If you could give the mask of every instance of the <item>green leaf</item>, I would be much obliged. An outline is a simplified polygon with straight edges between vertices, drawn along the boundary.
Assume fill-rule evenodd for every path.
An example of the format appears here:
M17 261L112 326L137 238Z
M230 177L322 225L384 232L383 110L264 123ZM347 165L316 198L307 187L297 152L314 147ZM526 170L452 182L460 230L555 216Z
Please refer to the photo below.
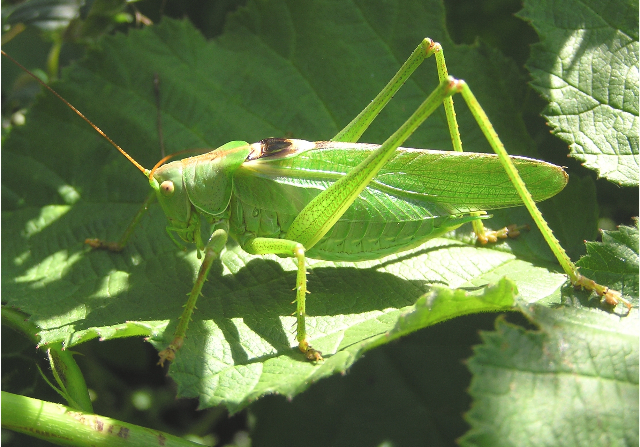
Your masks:
M476 290L474 295L462 289L453 290L439 286L434 286L430 292L422 296L410 310L402 313L397 319L394 327L386 332L368 341L364 346L368 349L384 344L418 330L455 317L478 312L484 312L494 310L509 310L513 305L514 297L519 294L514 283L504 277L494 286L489 286Z
M337 2L330 7L283 2L252 3L228 19L224 34L209 42L187 22L165 19L158 25L102 39L82 62L69 68L55 88L144 166L152 167L159 158L153 73L159 73L163 137L169 152L193 148L215 148L231 140L257 141L262 138L290 136L312 140L330 138L362 109L391 77L421 39L428 35L444 44L450 74L467 79L511 153L535 154L535 147L522 122L518 107L523 95L514 66L495 51L483 46L455 46L444 31L442 6L435 2L403 7L384 4L377 11L360 4ZM565 280L536 229L489 249L472 246L469 228L465 228L415 249L376 261L353 263L310 261L307 310L310 341L325 354L326 362L316 365L306 362L296 348L293 332L295 261L274 256L249 256L232 242L211 271L184 344L168 373L178 384L178 395L198 397L202 408L222 403L234 412L264 394L277 393L292 397L319 379L348 369L366 350L393 337L461 314L507 308L514 293L501 294L505 302L478 301L484 290L476 292L448 307L446 298L436 300L439 317L434 319L418 299L435 286L476 288L498 283L505 276L514 281L523 301L559 304ZM199 266L195 251L181 252L165 234L166 219L157 206L152 206L122 254L91 251L84 245L85 238L118 239L148 193L147 179L58 100L47 93L29 113L26 126L13 129L3 148L2 281L3 300L27 313L41 329L42 344L64 341L68 347L91 339L146 336L161 350L169 343ZM397 128L438 83L433 61L426 62L363 136L363 141L380 143ZM407 142L408 146L447 149L451 146L443 111L433 117ZM490 148L458 98L458 113L465 150L487 152ZM492 229L511 223L531 223L525 209L495 212ZM593 196L570 199L576 207Z
M611 288L621 291L626 295L637 296L639 278L638 273L639 267L638 228L636 220L636 227L629 227L621 226L618 231L603 231L602 238L602 243L596 242L586 242L587 254L576 263L582 274L602 284L606 284Z
M611 182L626 186L638 186L639 149L638 144L639 121L638 102L638 87L639 83L638 2L631 0L619 0L608 2L570 0L561 2L528 0L519 16L529 20L540 36L541 42L533 46L531 56L527 65L533 77L533 85L549 102L543 113L549 121L554 133L570 145L570 155Z
M461 445L525 446L542 445L566 446L583 445L636 445L638 441L638 313L623 319L592 310L566 308L554 310L534 305L531 309L522 308L533 323L539 326L540 331L532 331L498 320L495 332L482 332L483 344L475 348L474 356L469 360L469 367L474 375L469 391L476 401L466 417L473 428L461 439Z

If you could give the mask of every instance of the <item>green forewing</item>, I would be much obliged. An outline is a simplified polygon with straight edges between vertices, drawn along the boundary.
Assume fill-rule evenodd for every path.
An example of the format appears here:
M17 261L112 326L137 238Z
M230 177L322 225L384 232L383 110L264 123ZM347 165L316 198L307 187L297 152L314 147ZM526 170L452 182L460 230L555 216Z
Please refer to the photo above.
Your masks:
M504 208L521 205L522 201L502 167L496 155L479 153L463 153L420 149L398 148L393 158L383 167L367 189L374 190L410 203L430 203L439 204L450 213L461 213ZM280 184L308 188L322 189L351 170L379 146L357 143L317 142L312 147L301 150L297 156L277 160L263 159L244 164L240 171L251 170L253 174ZM568 179L562 168L542 161L519 157L511 157L534 199L540 201L552 197L564 188ZM282 204L298 212L306 204L303 198Z

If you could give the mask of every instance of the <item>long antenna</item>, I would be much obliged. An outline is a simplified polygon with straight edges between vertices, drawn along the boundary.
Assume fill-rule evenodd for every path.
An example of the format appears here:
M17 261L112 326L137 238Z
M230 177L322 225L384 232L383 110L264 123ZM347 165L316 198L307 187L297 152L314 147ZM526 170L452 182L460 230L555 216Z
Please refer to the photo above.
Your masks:
M10 56L2 50L0 50L3 55L12 61L23 70L32 77L39 83L51 92L86 122L120 152L143 173L147 176L148 170L143 167L136 161L118 145L113 141L99 128L87 118L78 110L54 90Z

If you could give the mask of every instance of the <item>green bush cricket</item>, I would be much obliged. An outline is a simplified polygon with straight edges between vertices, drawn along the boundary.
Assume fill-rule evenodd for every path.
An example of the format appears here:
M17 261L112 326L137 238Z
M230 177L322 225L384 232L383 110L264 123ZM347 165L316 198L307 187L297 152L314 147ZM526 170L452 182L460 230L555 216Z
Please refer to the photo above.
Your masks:
M312 143L300 140L267 139L257 143L231 142L209 153L149 169L143 168L92 124L106 138L147 176L154 191L149 201L157 197L170 223L166 230L173 240L194 243L204 256L198 275L170 345L160 353L160 363L173 359L184 341L191 315L212 263L218 258L230 234L249 253L294 256L298 262L296 286L297 345L309 360L320 360L322 355L308 344L305 327L306 257L330 260L355 260L374 259L411 248L471 221L480 239L506 236L508 230L485 233L480 221L482 210L514 206L524 202L573 284L594 290L612 305L622 302L630 306L620 295L581 276L565 254L534 205L534 200L543 200L558 193L567 181L562 169L544 162L516 157L508 157L492 126L465 82L449 78L440 45L426 38L389 83L370 105L329 142ZM454 93L461 93L497 156L397 148L443 102L454 148L460 153L461 145L451 98ZM380 147L355 143L377 115L420 63L432 55L436 56L440 85L396 133ZM362 197L367 194L392 200L405 214L420 215L419 219L399 219L379 208L365 209L372 202ZM121 240L116 244L89 239L90 246L118 251L122 247L142 215L138 215ZM383 216L381 226L363 224L362 212ZM428 179L429 172L456 172L465 173L448 179ZM202 239L201 226L205 222L212 226L209 239ZM259 199L251 198L248 190L264 194ZM314 183L314 187L305 187L300 183ZM498 184L509 186L499 192Z

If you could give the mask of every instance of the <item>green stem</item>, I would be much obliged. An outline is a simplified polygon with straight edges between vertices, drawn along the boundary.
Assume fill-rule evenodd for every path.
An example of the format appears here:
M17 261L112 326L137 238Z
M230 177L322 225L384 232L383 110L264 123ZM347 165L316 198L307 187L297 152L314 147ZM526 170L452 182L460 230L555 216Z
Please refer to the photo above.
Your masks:
M62 349L62 343L57 343L50 346L48 350L48 355L53 375L61 389L61 394L74 409L91 413L94 411L85 380L81 370L73 357L74 353L67 349Z
M49 77L49 83L58 79L59 67L59 62L60 54L62 46L62 40L60 37L56 37L54 32L54 42L49 52L47 59L47 69Z
M41 338L38 335L40 328L29 321L30 316L29 315L17 310L6 306L2 306L1 310L2 326L9 327L24 336L37 346Z
M130 447L141 447L159 445L170 447L177 446L193 446L198 445L166 433L102 416L76 410L66 406L14 394L3 391L1 395L2 427L11 430L22 433L60 445L80 446L84 447L97 446L105 447L126 445Z

